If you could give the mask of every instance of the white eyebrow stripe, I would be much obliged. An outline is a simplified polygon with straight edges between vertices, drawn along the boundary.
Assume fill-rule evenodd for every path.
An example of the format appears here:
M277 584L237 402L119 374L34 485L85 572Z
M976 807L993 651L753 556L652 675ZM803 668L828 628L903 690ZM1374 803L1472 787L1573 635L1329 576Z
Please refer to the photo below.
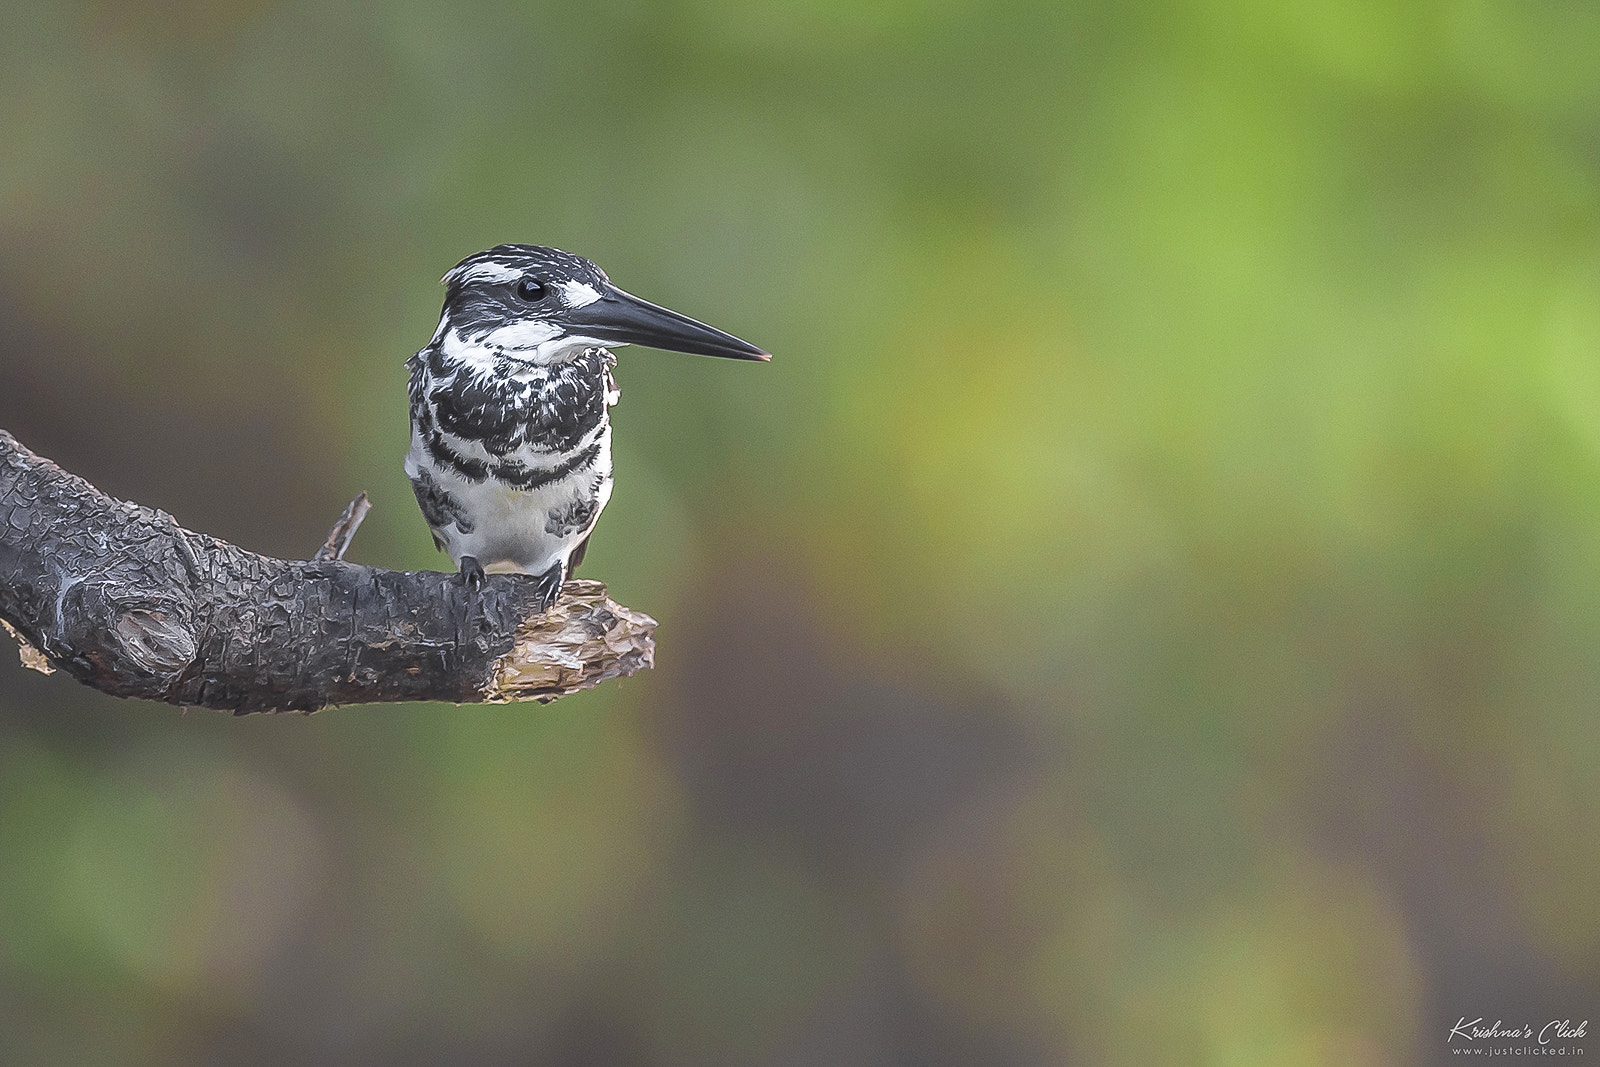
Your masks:
M463 268L458 268L448 273L443 280L447 283L454 281L464 283L468 281L508 282L521 277L522 270L497 261L482 261Z
M592 286L586 283L575 281L568 281L561 284L561 288L563 299L568 308L580 308L593 303L601 299L601 293Z

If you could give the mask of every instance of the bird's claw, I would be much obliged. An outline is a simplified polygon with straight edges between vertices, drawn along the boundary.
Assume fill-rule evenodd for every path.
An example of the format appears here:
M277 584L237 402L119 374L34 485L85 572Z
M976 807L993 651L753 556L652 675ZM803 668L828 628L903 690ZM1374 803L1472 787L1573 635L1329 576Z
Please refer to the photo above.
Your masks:
M565 575L565 566L559 561L537 577L535 589L538 609L541 613L548 612L559 597L563 586Z
M459 569L462 580L468 590L475 593L480 592L486 583L487 579L486 573L474 556L462 556L459 561Z

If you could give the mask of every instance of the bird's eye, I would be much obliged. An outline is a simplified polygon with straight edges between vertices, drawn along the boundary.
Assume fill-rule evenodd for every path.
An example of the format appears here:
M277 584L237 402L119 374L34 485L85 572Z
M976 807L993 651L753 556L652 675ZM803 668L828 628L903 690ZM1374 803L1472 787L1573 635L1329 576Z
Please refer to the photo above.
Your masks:
M518 283L516 291L521 299L532 302L542 299L546 293L546 285L537 279L525 278Z

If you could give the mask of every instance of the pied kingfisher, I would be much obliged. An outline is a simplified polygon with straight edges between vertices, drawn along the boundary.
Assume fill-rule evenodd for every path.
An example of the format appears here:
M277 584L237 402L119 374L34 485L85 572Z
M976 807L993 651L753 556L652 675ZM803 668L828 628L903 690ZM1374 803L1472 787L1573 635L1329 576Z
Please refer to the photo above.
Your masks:
M439 324L430 343L407 361L412 438L404 466L436 545L449 554L470 586L479 587L486 569L537 574L541 610L547 610L583 557L590 534L612 491L611 432L607 410L618 398L611 347L635 344L688 353L765 361L770 354L731 335L621 291L588 259L549 247L505 244L465 258L443 277L446 293Z

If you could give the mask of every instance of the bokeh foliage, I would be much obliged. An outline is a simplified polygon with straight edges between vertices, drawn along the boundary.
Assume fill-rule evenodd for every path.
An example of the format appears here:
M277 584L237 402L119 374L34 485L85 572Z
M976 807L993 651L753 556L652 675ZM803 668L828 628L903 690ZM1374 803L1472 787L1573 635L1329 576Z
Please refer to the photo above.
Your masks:
M1393 1064L1440 1060L1456 1017L1584 1018L1600 990L1600 725L1600 8L1578 0L1044 2L605 0L582 4L3 2L0 30L0 425L103 487L263 552L305 556L355 488L377 501L352 555L384 566L439 567L398 466L406 436L402 360L431 333L445 267L499 240L540 241L590 255L626 288L750 338L778 355L765 367L629 350L621 354L616 491L584 570L663 622L657 671L544 709L362 708L299 719L180 717L0 666L0 1061L34 1063L327 1062Z

